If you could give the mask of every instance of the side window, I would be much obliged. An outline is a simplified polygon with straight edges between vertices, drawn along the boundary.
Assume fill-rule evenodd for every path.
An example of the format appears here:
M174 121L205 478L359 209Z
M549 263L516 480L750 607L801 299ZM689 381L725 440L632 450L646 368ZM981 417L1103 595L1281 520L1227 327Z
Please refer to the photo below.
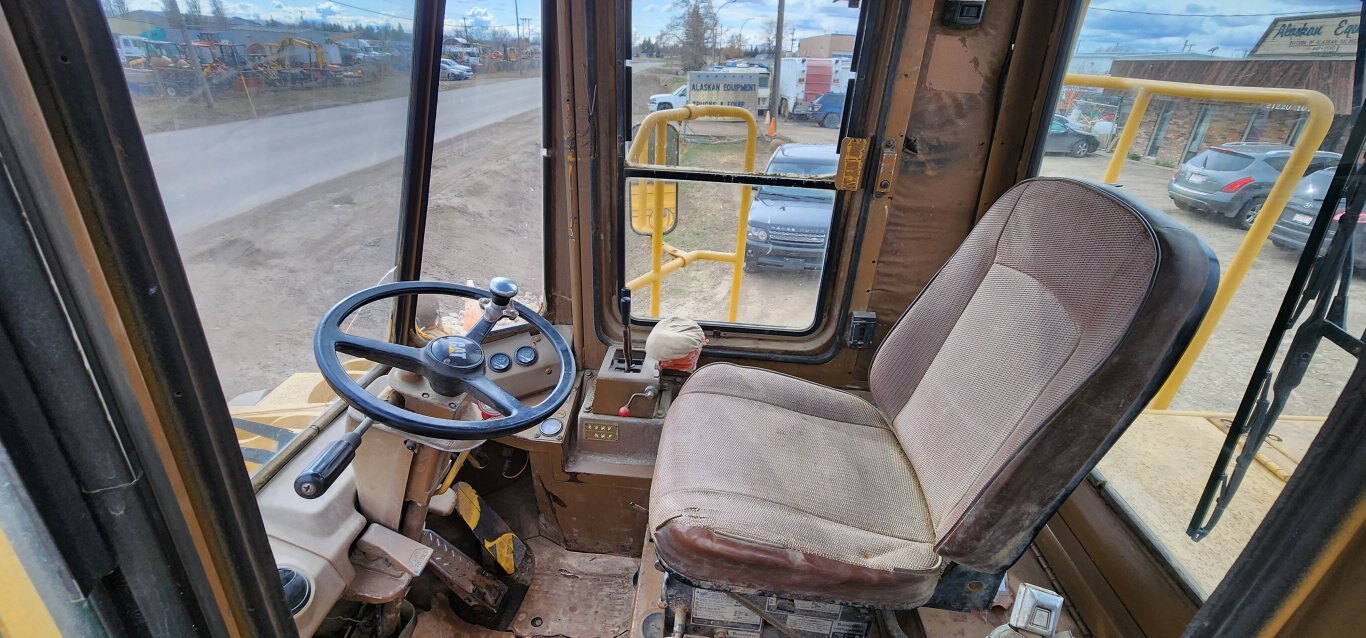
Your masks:
M1192 342L1188 373L1181 367L1098 465L1107 497L1132 514L1137 531L1162 550L1195 591L1206 595L1219 583L1302 460L1357 361L1325 340L1280 412L1243 438L1248 421L1235 419L1245 395L1265 398L1258 411L1283 399L1282 386L1264 387L1257 363L1301 257L1331 171L1306 176L1287 169L1289 139L1318 153L1305 172L1334 167L1351 129L1350 85L1329 78L1352 78L1360 15L1355 11L1247 17L1247 32L1202 33L1194 24L1233 17L1182 17L1181 12L1206 13L1169 4L1144 41L1171 40L1190 44L1181 62L1171 62L1173 54L1130 52L1114 45L1107 26L1132 15L1107 3L1092 2L1083 17L1069 68L1085 68L1088 75L1107 76L1106 87L1089 85L1085 76L1070 75L1055 111L1095 133L1098 122L1113 122L1112 140L1103 140L1101 153L1069 158L1048 147L1038 173L1123 184L1124 190L1192 230L1210 246L1224 268L1220 294L1232 293L1226 308L1213 308L1204 320L1209 340ZM1226 87L1312 90L1332 97L1336 104L1321 110L1284 93L1267 102L1240 102ZM1348 334L1361 335L1366 290L1358 279L1322 294L1331 301L1342 290ZM1286 207L1271 208L1263 190L1239 190L1268 172L1269 167L1295 187ZM1199 85L1199 99L1164 94L1158 82ZM1278 383L1296 328L1287 333L1270 369ZM1228 268L1236 255L1253 258L1245 275ZM1228 480L1235 466L1224 461L1242 454L1242 483ZM1291 32L1323 32L1324 38L1310 40L1286 35ZM1188 164L1197 170L1177 170L1187 153L1202 149ZM1213 525L1207 503L1220 503L1221 518ZM1113 89L1116 78L1135 88ZM1311 69L1333 69L1330 75L1316 75ZM1106 176L1112 161L1119 177ZM1141 86L1150 98L1139 101Z
M1053 122L1050 126L1050 133L1063 133L1067 130L1063 125L1057 122Z
M624 198L614 253L624 262L625 286L633 290L633 316L642 323L672 314L737 330L801 332L813 328L829 282L836 193L834 189L842 108L835 100L816 101L824 94L842 94L850 84L845 61L818 56L813 51L853 53L860 12L848 3L815 3L796 12L790 2L781 17L777 0L714 3L709 0L680 0L669 3L631 2L632 59L629 122L622 123L625 135L635 134L639 154L626 157ZM663 121L665 106L678 107L679 95L691 106L708 110L699 119Z

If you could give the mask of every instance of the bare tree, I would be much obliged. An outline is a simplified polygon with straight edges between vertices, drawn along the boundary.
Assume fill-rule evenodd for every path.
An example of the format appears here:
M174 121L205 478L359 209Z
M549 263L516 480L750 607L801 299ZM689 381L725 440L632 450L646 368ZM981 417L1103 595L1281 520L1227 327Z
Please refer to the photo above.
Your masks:
M766 20L762 28L764 35L761 47L763 53L771 53L775 50L774 43L775 34L777 29L776 21L770 18Z
M227 30L229 27L229 21L225 9L223 0L210 0L211 11L220 30Z
M202 24L203 20L202 0L185 0L185 19L187 24L191 24L198 26Z

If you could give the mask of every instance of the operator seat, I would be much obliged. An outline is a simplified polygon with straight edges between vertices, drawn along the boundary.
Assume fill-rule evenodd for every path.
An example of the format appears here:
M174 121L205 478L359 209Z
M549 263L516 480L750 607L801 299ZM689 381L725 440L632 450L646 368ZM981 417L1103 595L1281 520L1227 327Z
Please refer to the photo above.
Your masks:
M988 574L1000 574L1012 565L1064 500L1150 399L1172 368L1207 310L1218 282L1219 264L1210 249L1189 230L1113 188L1070 179L1042 178L1021 182L1001 197L887 335L870 367L869 384L876 405L856 396L779 373L728 364L705 365L686 383L666 416L655 469L649 518L658 557L666 570L699 587L882 608L913 608L928 602L947 564L954 563Z

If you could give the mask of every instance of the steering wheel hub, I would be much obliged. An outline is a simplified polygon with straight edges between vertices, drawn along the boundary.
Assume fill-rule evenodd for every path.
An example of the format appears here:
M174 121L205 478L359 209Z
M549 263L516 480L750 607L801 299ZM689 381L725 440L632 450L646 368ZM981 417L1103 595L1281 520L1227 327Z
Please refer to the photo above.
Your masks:
M481 345L468 338L460 336L446 336L432 340L425 348L426 353L439 365L453 372L467 372L478 371L484 363L484 355Z

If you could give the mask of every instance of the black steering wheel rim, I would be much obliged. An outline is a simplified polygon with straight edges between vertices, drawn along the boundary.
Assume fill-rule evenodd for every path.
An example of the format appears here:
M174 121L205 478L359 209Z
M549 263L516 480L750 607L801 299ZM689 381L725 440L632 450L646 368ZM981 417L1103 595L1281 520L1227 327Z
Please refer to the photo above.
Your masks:
M362 307L381 300L407 294L441 294L472 299L488 298L492 294L487 290L451 283L427 281L406 281L379 285L355 293L340 301L325 314L316 331L314 345L315 358L326 383L348 404L376 421L415 435L447 440L475 440L495 438L520 432L549 417L564 404L572 390L576 368L570 345L552 324L535 312L514 300L509 303L522 318L541 332L554 349L560 364L560 376L550 394L535 406L524 406L513 397L511 407L521 406L504 416L478 421L443 419L419 414L381 400L350 378L338 359L338 352L372 349L370 353L355 356L420 373L431 382L427 369L415 369L410 364L433 365L429 346L419 349L350 335L341 329L342 322ZM463 363L467 370L459 372L461 382L472 384L464 389L477 397L483 393L505 392L483 374L484 363L481 348L477 359ZM485 330L477 342L463 337L442 337L480 348Z

